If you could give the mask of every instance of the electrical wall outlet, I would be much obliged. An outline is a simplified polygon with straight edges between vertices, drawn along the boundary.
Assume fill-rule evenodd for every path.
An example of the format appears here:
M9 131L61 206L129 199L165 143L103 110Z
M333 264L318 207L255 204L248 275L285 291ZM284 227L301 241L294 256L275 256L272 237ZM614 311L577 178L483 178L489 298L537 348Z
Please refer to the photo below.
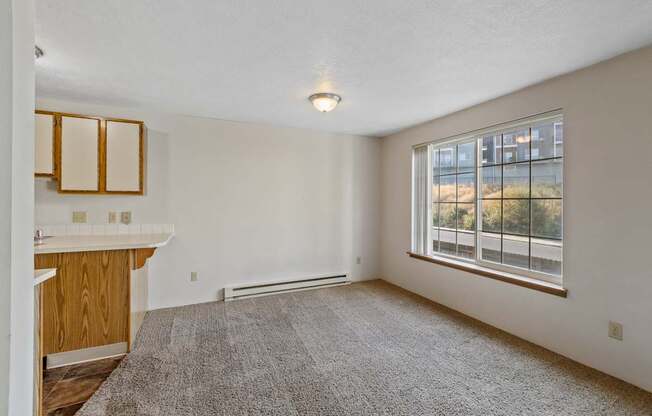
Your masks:
M132 211L122 211L121 214L120 219L121 223L126 225L130 224L132 219L131 212Z
M75 223L86 223L87 221L87 212L85 211L73 211L72 216L72 222Z
M191 282L195 282L198 281L198 272L194 271L192 273L191 271L190 280Z
M112 224L117 222L117 213L112 211L108 213L108 223Z
M357 265L361 264L362 260L363 259L359 256L357 257L356 258L356 264L359 264Z
M623 328L622 324L616 322L610 321L609 324L609 337L613 338L614 339L622 341L623 339Z

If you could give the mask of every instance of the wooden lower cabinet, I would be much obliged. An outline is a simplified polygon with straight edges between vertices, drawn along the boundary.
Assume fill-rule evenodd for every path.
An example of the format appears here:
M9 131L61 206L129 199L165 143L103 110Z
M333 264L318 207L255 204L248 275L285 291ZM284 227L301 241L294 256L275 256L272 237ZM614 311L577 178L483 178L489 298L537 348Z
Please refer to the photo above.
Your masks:
M39 254L35 255L35 269L57 268L57 276L43 283L41 289L41 336L42 356L57 353L130 341L130 250L112 250L65 253Z
M35 254L35 269L57 268L57 275L35 287L35 392L34 415L43 416L42 389L44 360L48 355L126 342L128 349L142 322L147 306L147 273L144 267L148 258L154 254L155 248L137 248L133 249L39 254Z

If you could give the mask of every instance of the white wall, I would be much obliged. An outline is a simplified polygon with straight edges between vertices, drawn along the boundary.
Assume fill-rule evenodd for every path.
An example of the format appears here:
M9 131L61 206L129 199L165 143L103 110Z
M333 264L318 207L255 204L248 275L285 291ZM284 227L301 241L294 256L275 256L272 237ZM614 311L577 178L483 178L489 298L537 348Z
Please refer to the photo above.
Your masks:
M149 266L149 306L155 308L211 301L222 296L221 289L229 284L330 272L349 271L355 280L377 278L379 242L379 174L380 146L378 138L330 134L307 130L179 116L171 116L47 99L38 99L38 108L78 113L143 119L148 127L148 176L145 196L74 196L57 194L52 185L39 178L36 190L36 222L41 225L70 223L72 210L89 210L89 222L106 223L108 210L132 210L134 223L171 223L175 225L176 237L169 246L158 250ZM189 282L191 271L199 271L199 282ZM360 266L354 261L357 256L363 257Z
M421 125L382 139L382 164L381 275L387 280L502 329L644 388L652 391L652 274L649 261L652 193L652 48L646 48ZM409 258L405 253L410 247L410 176L411 148L413 144L454 135L557 108L563 108L565 125L564 246L564 284L570 293L566 299ZM607 337L608 320L624 323L624 341L620 342Z
M12 128L12 64L13 60L12 51L13 29L10 0L0 0L0 61L4 64L0 65L0 415L6 415L8 411L10 347L11 307L11 176L12 161L11 156Z
M28 415L32 413L33 347L33 244L31 234L33 227L33 140L24 140L33 136L34 80L34 44L33 5L31 1L0 0L0 62L0 164L0 415Z

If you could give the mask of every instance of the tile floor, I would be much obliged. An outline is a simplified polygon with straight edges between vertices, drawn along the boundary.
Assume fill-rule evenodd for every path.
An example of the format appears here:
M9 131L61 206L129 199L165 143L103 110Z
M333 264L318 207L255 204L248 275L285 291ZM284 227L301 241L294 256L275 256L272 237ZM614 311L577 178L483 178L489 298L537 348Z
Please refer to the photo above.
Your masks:
M117 357L57 368L45 371L43 387L43 402L46 416L73 416L94 393L118 365L123 357Z

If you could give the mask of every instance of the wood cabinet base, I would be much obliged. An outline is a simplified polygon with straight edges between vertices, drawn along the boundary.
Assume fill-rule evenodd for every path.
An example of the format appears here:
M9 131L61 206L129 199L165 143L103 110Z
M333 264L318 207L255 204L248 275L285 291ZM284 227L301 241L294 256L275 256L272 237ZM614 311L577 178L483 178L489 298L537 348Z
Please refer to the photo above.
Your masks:
M45 282L41 287L42 313L42 354L46 355L124 342L129 344L130 290L130 250L114 250L66 253L41 254L35 255L35 268L58 268L57 276Z
M57 268L56 276L38 285L35 290L35 390L34 415L42 415L42 375L44 360L47 356L47 368L123 354L128 352L147 309L147 270L138 271L155 252L155 248L133 249L42 254L35 254L35 269Z

